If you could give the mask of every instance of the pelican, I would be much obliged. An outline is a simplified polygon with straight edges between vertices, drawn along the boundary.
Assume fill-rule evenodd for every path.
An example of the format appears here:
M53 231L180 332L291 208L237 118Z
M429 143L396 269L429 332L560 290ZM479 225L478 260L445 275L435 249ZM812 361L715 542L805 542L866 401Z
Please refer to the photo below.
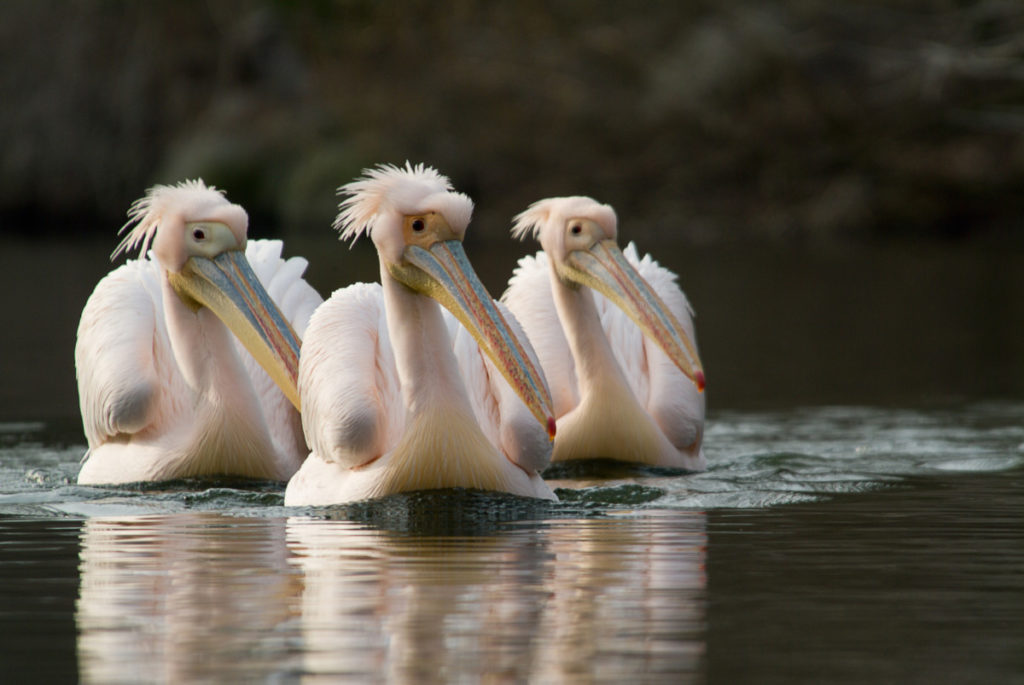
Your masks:
M299 257L282 261L280 241L247 240L247 215L243 208L228 201L222 192L195 179L174 186L156 185L132 205L123 231L131 228L111 257L141 246L140 259L129 261L102 278L86 303L78 328L75 357L81 414L89 448L77 481L84 484L113 484L209 475L230 475L266 479L288 480L307 453L297 409L298 337L321 298L301 277L307 262Z
M405 491L457 487L509 492L522 496L555 499L538 472L548 466L555 427L549 392L537 361L520 328L489 295L468 262L461 244L474 206L467 196L454 192L448 179L432 168L408 163L402 168L386 164L364 171L363 177L338 189L344 197L335 225L344 241L368 233L379 254L381 284L356 284L335 292L314 314L304 337L298 382L304 431L312 452L287 485L285 505L322 505L367 499Z
M623 253L616 244L617 220L613 208L586 197L565 197L540 200L515 218L512 235L520 239L532 233L544 250L520 261L502 299L525 329L551 385L558 431L551 461L601 457L622 461L693 470L706 468L702 447L704 412L704 376L695 346L692 310L674 275L647 256L640 259L632 242Z

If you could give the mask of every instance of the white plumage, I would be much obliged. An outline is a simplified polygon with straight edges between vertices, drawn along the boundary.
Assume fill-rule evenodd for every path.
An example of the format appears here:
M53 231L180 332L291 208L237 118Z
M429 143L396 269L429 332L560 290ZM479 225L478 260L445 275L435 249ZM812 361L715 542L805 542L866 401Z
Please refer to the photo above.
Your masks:
M407 165L404 169L386 165L366 172L365 177L339 190L347 195L336 225L347 239L369 231L381 261L381 284L356 284L335 292L314 315L304 337L299 377L303 425L312 452L286 488L286 505L320 505L358 500L411 490L462 487L504 491L526 496L554 498L538 474L550 459L551 400L534 355L517 324L485 309L507 312L488 296L462 253L461 243L473 206L468 198L452 191L449 181L432 169ZM457 314L458 320L438 305L438 301Z
M620 253L615 245L617 222L613 209L584 196L542 200L518 217L513 232L518 238L533 232L545 250L521 260L502 299L521 323L537 353L552 391L558 429L552 461L599 457L689 469L703 469L706 464L702 449L704 413L703 375L693 342L695 338L692 310L674 275L647 255L641 258L632 242ZM651 322L647 330L638 325L637 319Z
M302 258L283 259L281 241L246 241L247 219L243 210L224 199L222 193L198 181L171 186L158 186L133 207L132 222L138 223L118 250L153 243L154 249L144 258L130 261L105 276L96 287L82 312L75 353L81 412L89 449L79 476L80 483L121 483L206 475L233 475L284 480L291 476L307 453L297 410L274 381L216 314L170 284L169 270L178 278L189 278L190 259L217 258L225 252L244 248L245 259L290 325L300 336L321 298L301 277L308 263ZM274 307L259 297L259 284L252 288L257 304ZM235 246L226 251L222 243Z

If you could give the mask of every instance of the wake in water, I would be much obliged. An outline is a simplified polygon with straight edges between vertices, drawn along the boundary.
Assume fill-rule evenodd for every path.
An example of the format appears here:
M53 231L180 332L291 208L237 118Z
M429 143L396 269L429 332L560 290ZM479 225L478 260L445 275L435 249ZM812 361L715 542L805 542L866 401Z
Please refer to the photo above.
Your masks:
M831 407L769 412L724 412L710 420L705 440L709 469L702 474L594 461L554 468L545 475L562 502L539 507L525 499L490 493L416 493L392 497L373 505L308 510L310 515L409 523L420 512L438 512L447 495L448 509L457 509L481 520L534 520L573 515L665 509L753 508L816 500L848 493L898 486L909 478L939 473L1013 470L1024 467L1024 430L1019 421L1024 404L982 404L954 410L897 410L850 407ZM54 430L42 423L0 423L0 514L56 516L163 513L197 509L232 512L252 516L283 516L296 512L283 507L283 484L232 480L190 481L118 487L87 487L74 484L84 446L77 444L62 445Z

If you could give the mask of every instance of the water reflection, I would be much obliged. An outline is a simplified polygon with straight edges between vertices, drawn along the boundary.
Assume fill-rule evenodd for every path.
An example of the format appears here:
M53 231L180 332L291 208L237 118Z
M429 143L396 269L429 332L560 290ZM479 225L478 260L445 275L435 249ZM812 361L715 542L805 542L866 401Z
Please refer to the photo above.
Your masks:
M197 512L171 515L92 518L83 523L80 557L80 589L76 618L79 633L78 650L81 682L106 683L236 681L258 678L287 669L289 623L298 615L293 599L299 591L294 574L289 573L282 520L239 519L214 513Z
M207 511L173 515L90 519L82 527L81 588L77 611L82 682L290 679L407 682L614 682L672 677L676 682L699 679L703 667L705 620L705 521L701 512L677 512L502 524L483 534L425 535L376 527L350 520L290 519L241 519Z
M550 592L540 632L542 650L533 679L539 682L644 682L650 680L677 682L700 680L705 649L705 554L706 550L705 517L702 512L688 511L650 519L597 519L560 522L550 528L548 539L553 558L546 584Z
M302 615L305 671L316 675L379 674L390 682L445 682L457 674L461 677L484 673L520 681L531 663L548 590L543 576L552 558L545 541L526 534L492 537L419 538L364 528L346 521L333 522L298 518L288 521L288 545L303 576Z
M352 523L295 518L288 522L288 544L303 575L302 617L305 671L320 675L385 674L388 682L478 681L484 676L501 682L620 682L625 676L698 674L704 649L704 523L702 513L682 512L661 518L573 519L513 527L499 536L425 538L365 528Z

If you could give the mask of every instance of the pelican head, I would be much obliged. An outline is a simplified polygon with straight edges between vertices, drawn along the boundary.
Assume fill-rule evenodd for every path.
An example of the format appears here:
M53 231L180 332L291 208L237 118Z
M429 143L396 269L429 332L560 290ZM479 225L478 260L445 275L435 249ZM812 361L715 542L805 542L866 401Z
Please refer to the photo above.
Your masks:
M299 341L293 330L263 287L245 257L248 221L245 209L225 199L223 192L197 179L172 186L160 184L149 189L146 196L134 202L129 212L129 220L121 230L128 232L111 258L140 246L140 255L145 256L150 246L154 257L166 273L168 282L184 303L192 309L208 308L235 334L295 406L300 406L296 386L298 367Z
M356 238L365 231L369 234L389 275L412 290L435 299L455 316L470 333L552 438L555 426L551 398L542 374L532 361L523 344L510 328L468 261L461 243L472 214L473 202L466 196L454 191L449 180L431 167L407 164L404 168L385 164L365 171L364 177L339 188L339 194L344 196L335 225L343 240Z
M585 286L598 291L625 312L649 338L659 345L685 375L702 391L705 384L704 373L693 342L669 308L653 289L627 261L617 245L617 219L613 208L587 197L577 196L544 199L535 203L515 218L512 234L519 239L531 233L539 240L561 282L572 289Z

